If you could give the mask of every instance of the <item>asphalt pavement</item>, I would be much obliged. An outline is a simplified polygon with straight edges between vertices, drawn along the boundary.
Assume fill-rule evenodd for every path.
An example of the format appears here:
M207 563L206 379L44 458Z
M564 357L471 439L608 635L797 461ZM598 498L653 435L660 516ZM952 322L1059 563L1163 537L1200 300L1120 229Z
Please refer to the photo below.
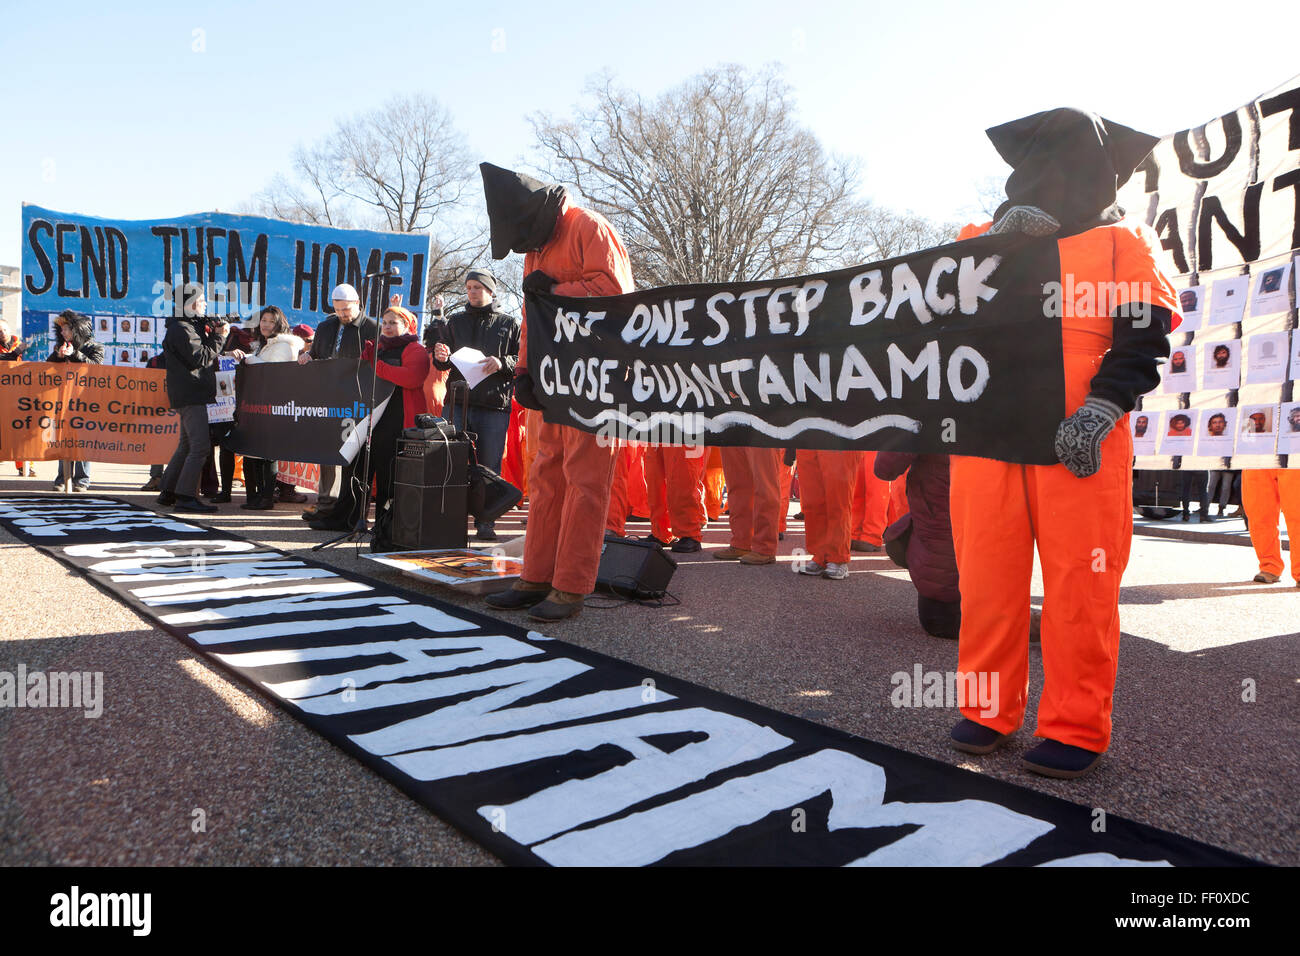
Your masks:
M956 643L929 637L919 628L910 579L883 556L854 556L848 579L839 582L792 574L791 551L802 546L802 522L791 521L778 565L751 568L709 557L728 542L724 519L706 530L704 552L682 556L669 590L681 603L655 609L596 597L578 618L550 627L551 636L816 722L1277 864L1300 865L1300 591L1287 575L1278 586L1249 583L1258 568L1247 538L1222 524L1211 538L1135 535L1121 598L1122 639L1111 748L1095 773L1075 781L1052 781L1021 770L1020 755L1033 744L1031 721L1012 745L983 758L951 750L946 734L959 715L947 708L896 709L890 702L896 671L956 670ZM327 864L496 865L497 859L296 721L205 664L178 641L47 557L0 531L0 587L8 600L0 641L0 669L103 671L104 711L96 720L68 710L0 709L0 865L214 864ZM280 505L272 512L241 512L237 499L204 522L285 551L303 550L329 537L299 521L300 506ZM139 492L145 468L95 463L93 491L152 507L155 495ZM359 556L351 545L312 554L326 563L421 591L427 587ZM16 478L5 462L0 493L50 492L54 463L38 463L38 478ZM1031 648L1031 718L1042 685L1041 655ZM517 511L497 524L505 537L524 532ZM484 609L478 599L429 588L440 599ZM1042 583L1036 568L1032 603L1041 607Z

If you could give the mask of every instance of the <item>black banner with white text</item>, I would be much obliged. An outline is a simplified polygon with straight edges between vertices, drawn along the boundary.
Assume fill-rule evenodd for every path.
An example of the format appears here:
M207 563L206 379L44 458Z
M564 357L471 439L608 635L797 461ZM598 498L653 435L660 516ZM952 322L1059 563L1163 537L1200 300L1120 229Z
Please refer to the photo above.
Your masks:
M818 275L762 282L677 286L612 297L578 299L528 294L528 366L547 421L599 434L663 443L840 449L892 449L926 453L963 454L1034 464L1054 464L1053 438L1064 413L1058 252L1055 240L984 236L898 258Z

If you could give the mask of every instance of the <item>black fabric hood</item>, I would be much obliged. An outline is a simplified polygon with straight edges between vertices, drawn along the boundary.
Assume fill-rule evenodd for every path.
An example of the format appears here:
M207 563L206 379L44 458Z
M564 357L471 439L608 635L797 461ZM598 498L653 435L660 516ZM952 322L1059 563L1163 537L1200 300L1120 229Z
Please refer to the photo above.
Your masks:
M484 162L480 164L491 233L491 254L493 259L503 259L512 252L525 253L539 248L552 236L566 193L562 186L543 183L531 177Z
M1006 182L1007 201L996 211L995 220L1013 205L1033 205L1045 211L1062 223L1058 236L1072 235L1098 225L1119 221L1125 213L1116 203L1117 192L1157 143L1159 139L1078 109L1060 108L1031 115L988 129L986 133L1001 156L1014 169Z

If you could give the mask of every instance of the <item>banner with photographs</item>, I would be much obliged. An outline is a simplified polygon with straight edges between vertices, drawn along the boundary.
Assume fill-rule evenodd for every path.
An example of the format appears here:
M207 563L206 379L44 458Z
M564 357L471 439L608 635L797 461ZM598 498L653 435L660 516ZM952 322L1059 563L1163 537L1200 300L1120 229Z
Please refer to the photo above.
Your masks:
M1171 356L1158 387L1143 398L1131 418L1137 468L1168 469L1178 456L1180 468L1201 470L1300 467L1300 336L1297 332L1296 283L1300 267L1300 81L1299 77L1217 119L1163 138L1121 194L1121 204L1155 228L1179 290L1184 322L1171 338Z
M371 398L373 394L376 422L395 386L382 379L374 379L371 365L343 358L299 364L291 363L239 364L235 380L235 425L227 445L236 453L270 460L335 465L351 462L365 442Z
M93 317L96 341L105 346L105 364L139 367L160 350L166 318L187 302L186 282L205 285L209 314L230 316L234 324L251 319L264 305L279 305L293 325L303 323L313 328L332 313L331 291L337 283L351 283L364 297L365 314L378 315L393 293L402 295L403 305L418 315L423 313L429 246L428 235L339 229L242 215L206 213L154 220L116 220L55 211L30 204L22 205L22 336L32 356L49 354L54 316L68 308ZM365 278L396 268L394 275Z
M677 286L599 299L528 295L528 364L546 420L617 439L696 445L906 450L919 453L966 454L1024 463L1056 463L1052 442L1064 412L1058 243L1018 235L980 237L881 262L813 276L757 282Z

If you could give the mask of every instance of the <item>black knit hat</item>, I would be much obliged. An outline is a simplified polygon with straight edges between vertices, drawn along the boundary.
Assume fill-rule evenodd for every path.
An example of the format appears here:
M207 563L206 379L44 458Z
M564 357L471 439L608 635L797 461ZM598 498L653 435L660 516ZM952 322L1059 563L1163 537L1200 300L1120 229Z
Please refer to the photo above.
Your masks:
M489 271L478 269L473 269L468 271L466 277L466 281L475 280L484 286L494 298L497 293L497 283L495 278Z

